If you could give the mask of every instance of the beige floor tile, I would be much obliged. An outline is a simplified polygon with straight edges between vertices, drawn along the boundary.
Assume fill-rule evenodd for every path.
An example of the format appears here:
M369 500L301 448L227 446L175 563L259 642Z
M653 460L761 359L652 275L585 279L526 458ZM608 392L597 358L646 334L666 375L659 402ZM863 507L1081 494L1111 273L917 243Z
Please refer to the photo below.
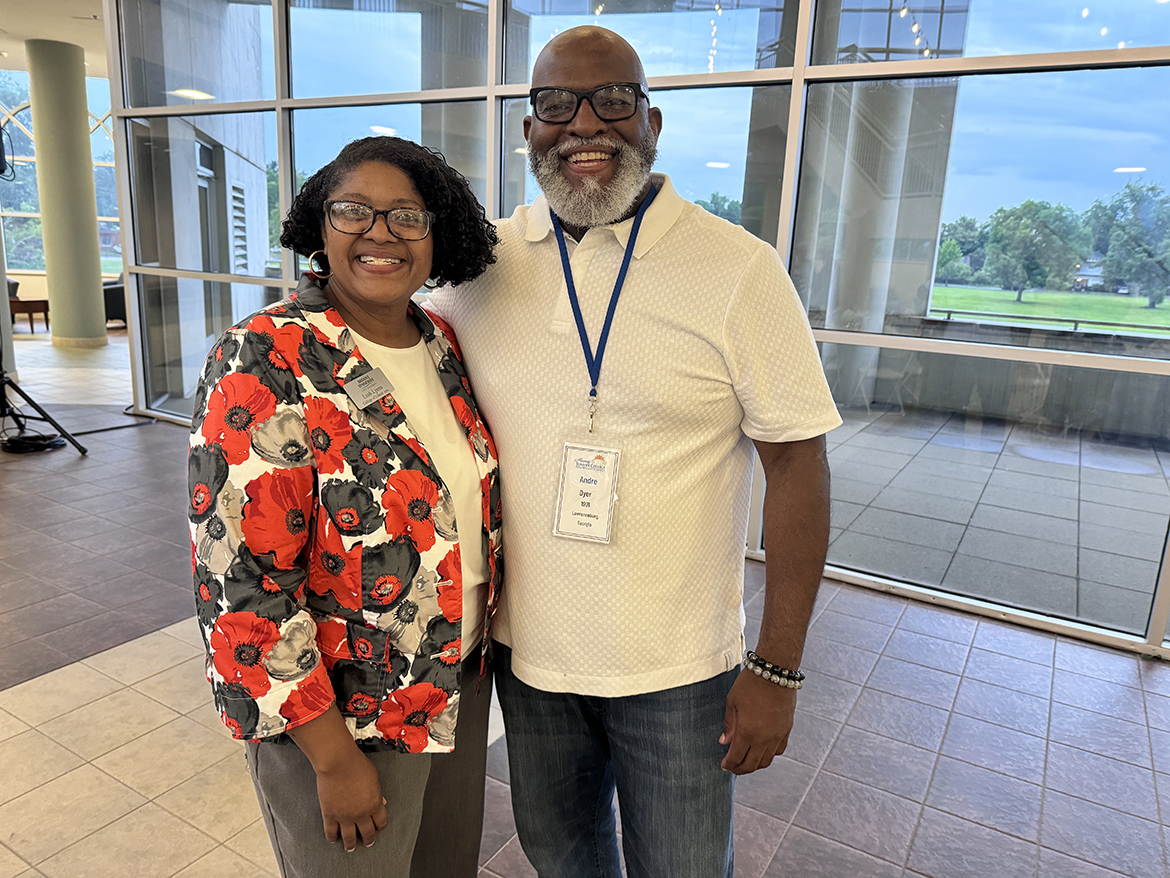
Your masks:
M156 803L219 841L225 841L261 817L254 789L242 752L238 752L194 776L156 799Z
M266 828L262 820L257 820L252 824L226 842L225 846L254 863L278 875L279 869Z
M0 743L0 803L6 802L42 785L82 764L82 759L54 742L37 730L30 730Z
M203 651L160 631L155 631L83 660L85 664L125 684L132 684L186 661Z
M194 709L204 703L212 700L212 689L206 678L204 657L199 655L167 670L136 683L133 688L181 713L185 713Z
M212 700L209 687L208 697L203 704L188 712L184 715L230 740L235 740L231 732L223 722L221 717Z
M50 878L115 878L168 876L192 863L214 847L215 841L154 804L148 803L38 865L38 869Z
M12 852L0 846L0 878L17 878L29 873L29 865Z
M145 799L112 778L90 765L82 766L11 801L0 807L0 841L28 862L36 864L145 803Z
M88 760L92 760L176 719L179 714L150 698L127 687L43 725L40 730L49 737Z
M180 640L195 648L200 652L204 651L205 647L200 630L198 621L196 617L190 617L160 630L161 632Z
M28 730L29 726L24 722L3 710L0 710L0 742Z
M75 663L43 675L0 692L0 708L29 724L36 725L96 700L123 687L117 681L81 663Z
M218 847L174 876L174 878L269 878L278 874L275 872L270 872L233 852L225 847Z
M93 761L95 765L145 796L153 798L174 787L208 767L238 751L238 745L217 735L199 724L185 717L179 718Z

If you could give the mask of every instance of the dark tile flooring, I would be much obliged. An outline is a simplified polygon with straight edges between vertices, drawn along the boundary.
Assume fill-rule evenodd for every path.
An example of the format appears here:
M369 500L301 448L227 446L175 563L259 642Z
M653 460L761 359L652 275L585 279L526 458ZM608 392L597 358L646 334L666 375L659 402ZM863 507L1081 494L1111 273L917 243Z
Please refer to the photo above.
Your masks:
M55 451L21 455L0 452L0 690L193 615L189 567L189 540L184 512L186 430L180 426L125 416L119 406L54 405L46 407L68 431L79 433L132 424L136 426L77 436L90 452L83 457L71 445Z
M1170 818L1170 665L849 586L825 583L809 636L805 665L809 673L788 752L766 770L740 780L737 789L736 833L738 878L885 878L980 878L1017 875L1044 878L1168 878L1163 821ZM29 456L0 455L0 690L191 616L184 502L186 429L156 423L84 436L91 452L83 458L71 448ZM509 804L506 744L502 739L490 748L482 875L509 878L534 875L516 840ZM53 411L69 429L79 431L134 422L113 406L55 406ZM748 642L755 641L761 604L762 565L749 563L747 581Z

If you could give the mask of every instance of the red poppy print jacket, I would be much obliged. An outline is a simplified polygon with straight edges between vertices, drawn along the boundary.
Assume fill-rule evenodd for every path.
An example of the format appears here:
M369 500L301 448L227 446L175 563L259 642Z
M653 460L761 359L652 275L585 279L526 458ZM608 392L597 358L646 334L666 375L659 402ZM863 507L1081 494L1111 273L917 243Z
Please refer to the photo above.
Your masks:
M397 403L388 395L360 409L343 388L371 370L341 318L315 283L306 280L291 298L259 312L226 332L209 353L197 390L189 456L189 503L197 613L208 654L207 674L222 719L238 739L273 738L320 715L336 702L358 744L366 749L396 749L403 752L452 752L461 686L461 652L462 587L458 532L448 491ZM486 646L502 577L498 472L494 443L477 411L452 333L443 323L412 304L410 309L475 456L482 483L483 520L467 525L486 529L491 574L484 634Z

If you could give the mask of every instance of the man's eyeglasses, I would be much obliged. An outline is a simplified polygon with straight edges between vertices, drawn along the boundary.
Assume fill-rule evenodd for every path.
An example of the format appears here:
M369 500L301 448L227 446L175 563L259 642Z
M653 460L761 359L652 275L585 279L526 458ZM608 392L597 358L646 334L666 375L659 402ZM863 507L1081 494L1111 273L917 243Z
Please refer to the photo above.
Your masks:
M395 237L402 240L415 241L424 239L429 235L435 215L428 211L411 208L376 209L364 203L352 201L326 201L324 207L331 226L342 234L363 235L372 228L378 216L384 216L389 232Z
M598 118L604 121L619 121L630 118L637 112L639 95L649 101L648 96L637 83L613 83L589 90L579 90L557 87L538 87L530 90L530 98L536 118L540 121L553 124L564 124L574 119L579 109L581 100L587 100Z

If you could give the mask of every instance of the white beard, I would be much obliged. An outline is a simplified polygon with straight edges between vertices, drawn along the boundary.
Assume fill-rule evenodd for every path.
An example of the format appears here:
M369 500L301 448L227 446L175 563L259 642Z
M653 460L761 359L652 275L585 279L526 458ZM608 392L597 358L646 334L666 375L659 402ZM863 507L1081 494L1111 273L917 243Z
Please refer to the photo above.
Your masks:
M577 138L550 148L545 155L529 152L528 158L530 169L541 188L552 211L563 223L574 227L590 228L607 225L620 221L630 212L650 179L651 169L657 156L656 135L651 129L636 148L621 140L600 135L589 138ZM615 152L611 161L618 161L617 170L609 184L604 187L596 177L583 177L580 188L574 188L560 169L561 156L583 147L598 146Z

